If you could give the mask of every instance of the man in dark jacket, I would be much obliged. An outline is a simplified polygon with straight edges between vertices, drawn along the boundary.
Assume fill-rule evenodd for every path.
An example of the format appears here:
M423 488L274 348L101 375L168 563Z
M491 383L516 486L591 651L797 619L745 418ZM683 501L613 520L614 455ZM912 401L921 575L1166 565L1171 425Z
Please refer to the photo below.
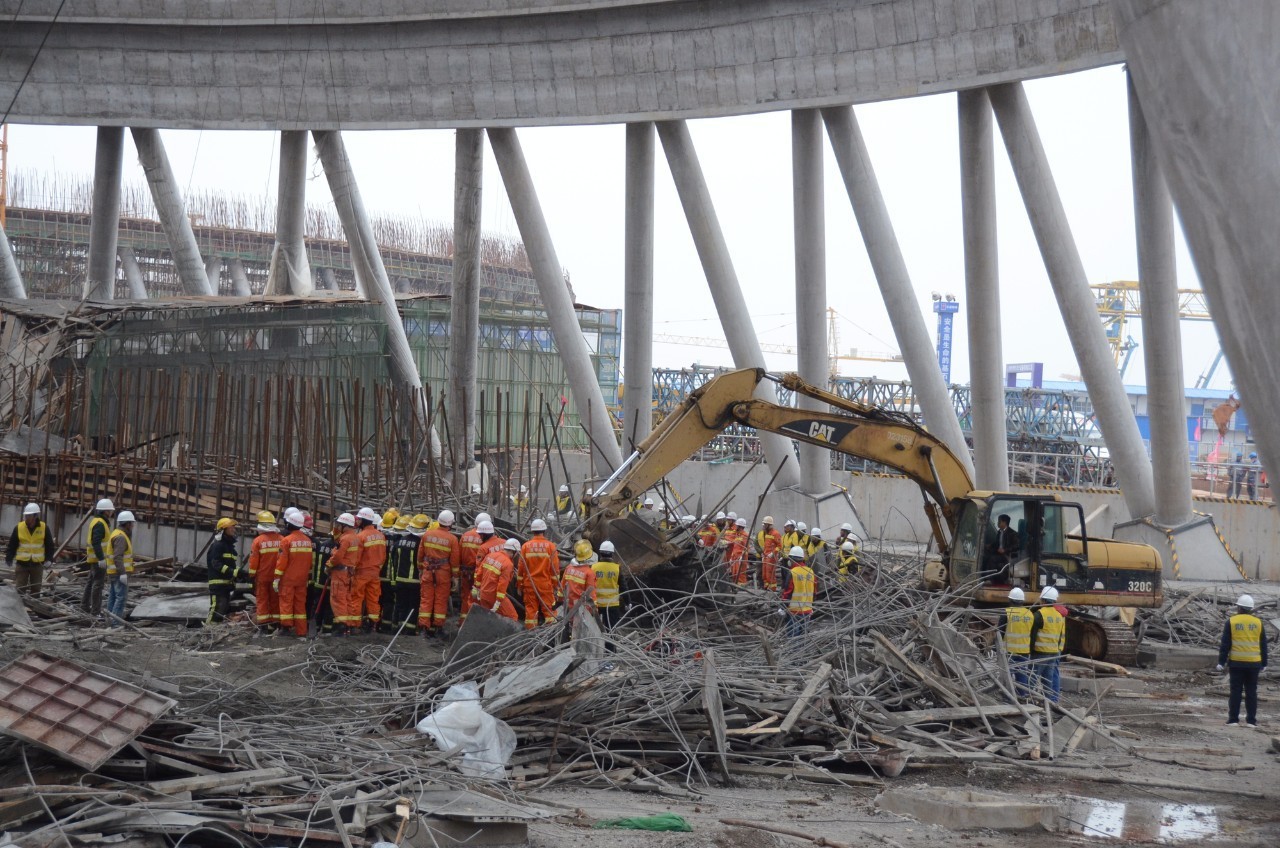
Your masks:
M1261 620L1253 614L1254 600L1250 595L1244 594L1237 600L1237 613L1226 622L1221 640L1217 671L1223 670L1225 664L1228 668L1230 685L1228 725L1238 725L1242 694L1246 707L1246 723L1252 727L1257 727L1257 683L1260 672L1266 668L1268 660L1266 637Z
M218 623L226 620L239 562L236 544L236 522L230 518L220 518L216 526L216 534L207 554L207 575L210 598L210 607L206 624Z

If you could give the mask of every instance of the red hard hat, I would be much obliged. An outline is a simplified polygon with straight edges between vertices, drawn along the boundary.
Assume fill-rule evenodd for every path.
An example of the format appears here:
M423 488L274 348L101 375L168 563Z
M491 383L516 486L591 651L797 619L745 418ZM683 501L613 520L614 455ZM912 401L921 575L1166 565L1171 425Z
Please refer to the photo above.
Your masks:
M305 529L314 529L314 518L309 514L305 514L303 525Z

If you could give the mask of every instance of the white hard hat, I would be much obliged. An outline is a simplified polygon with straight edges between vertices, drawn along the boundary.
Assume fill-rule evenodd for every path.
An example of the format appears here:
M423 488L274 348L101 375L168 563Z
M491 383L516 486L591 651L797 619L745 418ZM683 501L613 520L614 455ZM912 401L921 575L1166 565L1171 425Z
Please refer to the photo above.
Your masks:
M286 522L292 526L299 528L305 527L305 513L299 510L295 510L286 516Z
M1246 609L1254 609L1254 600L1251 595L1244 594L1239 597L1236 603L1237 606Z
M570 488L566 485L560 485L558 491L561 493L568 493Z
M590 496L594 494L594 490L592 487L588 487L585 492L585 496Z
M547 530L547 524L542 518L534 518L530 525L531 532L543 532Z
M357 512L356 517L360 519L376 523L380 522L380 519L376 512L370 507L363 507Z
M455 517L452 511L446 509L441 511L438 516L438 523L443 527L451 527L454 523Z
M349 512L345 512L337 516L336 523L351 527L355 527L355 516Z
M295 506L287 506L283 511L283 516L286 520L293 514L301 511Z
M808 530L807 524L801 521L796 523L796 529L801 532L807 532Z
M797 545L790 548L789 557L795 559L793 558L805 559L805 551L801 546Z
M135 517L131 511L126 510L121 512L117 518L117 524L132 523L135 521Z
M114 511L115 508L112 501L106 497L97 501L95 508L96 511Z
M841 526L841 530L844 531L852 532L854 527L849 523L843 523Z
M652 498L646 498L643 504L644 506L648 506L650 507L654 505L654 502Z
M722 521L726 519L726 514L722 511L716 513L715 518L716 521Z
M789 526L794 527L796 526L796 522L792 519L788 518L783 525L785 527Z
M847 540L841 544L841 550L847 553L853 552L856 549L852 541Z
M727 513L727 519L734 521L736 521L738 517L736 512L731 511Z
M610 541L606 540L600 544L599 549L598 549L600 553L611 554L615 552L615 545Z
M1025 600L1025 595L1022 589L1014 586L1008 593L1008 599L1011 601L1021 602Z
M476 515L476 519L477 529L481 523L486 522L491 522L492 518L487 512L482 512Z
M686 515L681 518L681 523L687 525L692 525L697 522L698 519L692 515Z
M747 522L745 518L738 518L734 521L736 526L745 528L747 526Z
M772 516L765 516L762 520L762 524L770 525L774 523L774 520Z
M522 494L527 493L528 489L527 490L527 486L523 484L519 486L519 492Z
M809 532L811 536L821 538L822 536L822 531L820 527L815 527Z
M1058 599L1058 590L1053 586L1047 586L1041 591L1040 598L1042 602L1050 602Z
M23 516L32 515L38 515L41 511L39 505L35 503L28 503L23 510Z
M518 551L520 548L520 543L518 539L514 538L508 538L503 545L504 549L511 551Z
M478 522L476 530L481 534L493 534L495 530L493 523L488 520Z

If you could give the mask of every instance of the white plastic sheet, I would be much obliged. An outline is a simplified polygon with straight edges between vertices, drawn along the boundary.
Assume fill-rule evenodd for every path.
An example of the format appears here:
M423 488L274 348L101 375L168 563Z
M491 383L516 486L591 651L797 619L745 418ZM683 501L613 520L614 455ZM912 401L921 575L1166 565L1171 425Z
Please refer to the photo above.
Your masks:
M459 750L464 754L459 767L463 774L474 777L501 778L516 746L515 734L508 724L490 715L481 707L479 689L475 683L468 682L452 685L445 693L439 706L416 726L417 731L431 736L441 751Z

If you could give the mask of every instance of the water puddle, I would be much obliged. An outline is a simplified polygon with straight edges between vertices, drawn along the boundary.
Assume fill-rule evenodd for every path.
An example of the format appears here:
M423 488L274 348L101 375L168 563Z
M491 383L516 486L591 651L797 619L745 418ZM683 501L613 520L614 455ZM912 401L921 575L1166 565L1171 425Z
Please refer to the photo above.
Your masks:
M1222 830L1217 810L1214 806L1170 803L1132 802L1117 802L1088 798L1067 798L1063 805L1063 825L1070 832L1092 838L1168 844L1174 844L1209 839L1219 835Z

